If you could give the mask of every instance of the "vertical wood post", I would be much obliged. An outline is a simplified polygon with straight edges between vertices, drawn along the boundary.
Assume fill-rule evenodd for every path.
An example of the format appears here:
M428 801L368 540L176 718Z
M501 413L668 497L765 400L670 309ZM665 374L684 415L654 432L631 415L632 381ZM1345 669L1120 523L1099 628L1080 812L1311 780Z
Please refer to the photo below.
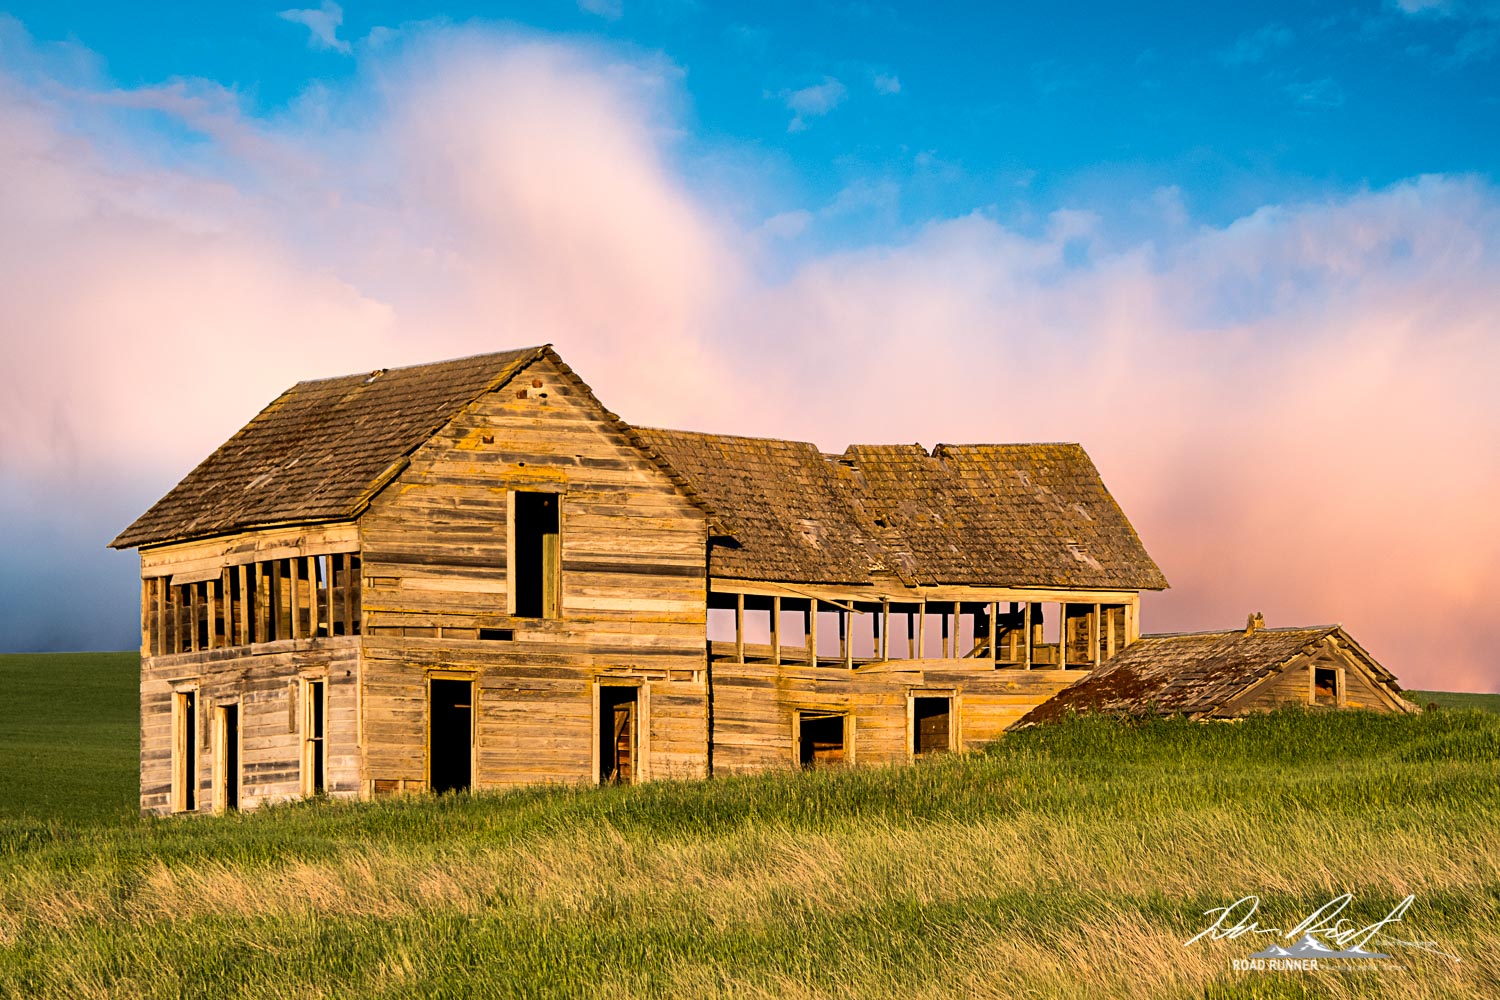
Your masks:
M855 605L852 601L849 606L850 610L845 612L847 624L844 629L844 656L846 669L853 669L853 649L852 630L854 622Z
M810 598L809 603L807 623L808 659L809 665L818 666L817 651L817 632L818 602L816 598Z
M248 610L250 606L247 596L246 584L247 580L247 567L242 563L236 569L237 575L239 602L239 609L236 622L239 632L239 645L249 645L249 633Z
M216 648L219 606L221 601L217 600L216 585L218 581L210 580L204 583L206 602L206 622L207 648L211 650Z
M318 612L319 600L318 562L316 556L304 557L304 571L306 576L308 592L308 628L307 633L309 637L316 637L318 634L319 616Z
M1023 611L1024 668L1028 670L1032 669L1033 651L1032 602L1028 600L1025 605Z
M222 608L223 630L223 645L227 647L236 646L234 617L233 584L234 569L226 566L221 572L220 593Z
M168 648L166 640L167 618L167 600L170 577L157 577L156 582L156 605L155 654L160 655L165 654Z
M999 669L999 649L997 624L998 612L998 601L992 601L989 605L989 639L992 667Z
M350 553L342 553L340 557L342 565L344 582L343 595L343 611L346 635L355 635L353 607L353 592L354 588L352 567L354 562Z
M289 634L283 607L286 596L287 586L282 567L282 559L271 560L272 620L269 637L273 640L283 639Z
M962 616L961 609L961 602L954 601L952 605L952 615L951 636L952 648L951 657L955 659L961 658L966 651L960 650L959 646Z
M772 664L780 666L781 661L781 639L780 635L781 623L781 596L773 596L772 603L769 635L772 649Z
M917 649L918 651L917 658L925 658L925 632L926 610L926 603L924 599L918 605Z
M301 597L299 583L301 559L297 557L293 557L288 560L290 627L290 637L296 639L301 637L300 606Z
M1092 658L1094 669L1098 669L1101 664L1101 647L1099 629L1101 610L1101 605L1096 603L1094 607L1092 620L1090 626L1090 635Z
M1059 636L1057 669L1066 670L1067 658L1068 606L1066 602L1059 602Z
M1106 636L1106 658L1113 658L1117 650L1117 638L1115 624L1114 606L1110 606L1106 618L1105 632Z
M152 656L152 633L151 620L154 609L153 589L153 579L143 578L141 584L141 656Z
M189 617L190 621L189 642L189 650L195 652L199 650L199 643L198 639L199 633L198 623L202 609L202 604L199 592L200 584L188 584L189 593Z
M272 585L268 562L258 560L255 564L255 578L257 617L257 640L263 644L275 637L271 634L272 612L271 606Z
M742 665L745 661L744 621L745 609L745 597L743 593L736 594L735 625L736 634L735 645L736 661Z
M889 598L882 598L881 624L880 633L881 637L880 644L880 660L889 660L889 636L890 614L890 603Z

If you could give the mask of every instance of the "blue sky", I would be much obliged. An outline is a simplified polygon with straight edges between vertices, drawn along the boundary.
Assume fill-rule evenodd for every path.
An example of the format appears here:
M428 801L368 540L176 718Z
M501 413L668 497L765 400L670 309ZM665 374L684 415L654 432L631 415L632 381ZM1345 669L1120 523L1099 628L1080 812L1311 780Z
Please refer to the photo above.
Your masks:
M1500 665L1487 636L1500 626L1500 521L1489 499L1500 487L1500 191L1500 1L1249 5L698 4L681 0L594 0L485 6L351 2L347 4L11 4L0 16L0 328L8 387L0 401L0 649L128 648L136 639L137 563L105 543L288 384L304 379L551 341L616 412L639 424L803 438L835 450L852 441L1082 441L1174 586L1146 603L1147 629L1226 627L1261 609L1273 626L1341 621L1411 686L1500 691ZM1431 634L1455 637L1442 659L1430 655Z
M838 243L887 238L892 229L977 210L1025 228L1059 206L1082 201L1129 227L1131 208L1162 188L1176 188L1192 218L1219 224L1272 200L1319 197L1429 173L1493 173L1500 147L1500 5L1463 3L1051 5L820 3L717 4L592 0L498 5L354 3L309 12L316 32L275 4L17 4L8 8L37 41L74 44L97 56L100 75L127 89L185 77L216 81L232 89L253 116L276 116L311 88L352 79L362 54L413 25L482 23L606 42L659 61L680 77L681 154L710 185L721 171L755 169L761 181L743 212L762 213L847 207L813 236Z

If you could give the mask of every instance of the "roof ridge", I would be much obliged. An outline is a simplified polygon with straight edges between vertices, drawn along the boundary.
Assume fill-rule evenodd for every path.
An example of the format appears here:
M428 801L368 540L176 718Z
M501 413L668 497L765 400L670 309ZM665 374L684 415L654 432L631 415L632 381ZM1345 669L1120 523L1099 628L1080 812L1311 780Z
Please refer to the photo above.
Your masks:
M1001 448L1024 447L1072 447L1083 448L1082 443L1077 441L1012 441L1008 442L966 442L962 443L942 442L936 444L933 448Z
M1246 634L1243 627L1234 628L1193 631L1150 633L1141 633L1139 639L1160 639L1198 637L1216 635ZM1254 630L1253 634L1322 631L1330 631L1343 628L1341 623L1332 623L1319 625L1299 626L1261 627Z
M538 356L546 350L552 347L551 343L519 348L483 352L435 361L388 367L311 379L298 380L291 388L360 377L366 377L375 372L386 374L394 372L404 372L416 369L433 368L445 365L476 361L480 359L503 356L523 356L527 354Z
M632 425L636 431L689 435L704 438L727 438L743 440L772 442L784 444L807 445L822 453L821 449L814 442L791 438L782 438L765 435L755 435L687 430L671 428Z

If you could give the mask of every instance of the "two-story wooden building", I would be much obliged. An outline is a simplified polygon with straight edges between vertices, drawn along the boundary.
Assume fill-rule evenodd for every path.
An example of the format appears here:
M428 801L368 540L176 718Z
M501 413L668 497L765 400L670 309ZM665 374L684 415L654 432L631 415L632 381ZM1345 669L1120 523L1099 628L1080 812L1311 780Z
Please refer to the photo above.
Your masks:
M140 549L142 572L141 807L146 813L245 807L308 795L365 796L418 789L495 788L534 782L634 781L843 762L890 762L985 742L1139 636L1139 592L1168 585L1078 445L856 446L831 456L806 443L630 427L606 410L550 346L301 383L283 393L112 542Z

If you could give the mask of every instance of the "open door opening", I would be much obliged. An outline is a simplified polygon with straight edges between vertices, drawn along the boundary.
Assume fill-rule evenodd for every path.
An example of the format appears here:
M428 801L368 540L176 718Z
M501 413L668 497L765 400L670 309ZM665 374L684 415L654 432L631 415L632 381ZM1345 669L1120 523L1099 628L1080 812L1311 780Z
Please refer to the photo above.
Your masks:
M798 732L799 764L805 769L842 764L847 758L845 742L846 717L843 713L801 712L798 716Z
M514 498L514 545L510 582L514 592L514 612L517 616L555 618L560 615L560 543L559 496L553 493L517 492Z
M952 748L951 727L951 699L947 697L914 697L913 702L913 750L917 756L947 752Z
M198 757L197 697L195 690L175 693L176 725L175 739L174 808L178 811L193 811L197 809Z
M466 790L470 787L472 778L473 682L468 680L434 679L430 683L429 779L431 791L440 792Z
M217 745L217 758L219 770L217 776L220 795L219 807L224 810L238 810L240 805L240 728L238 703L218 706L215 737Z
M599 772L598 779L601 784L631 784L635 782L637 761L638 691L636 687L603 686L599 690Z
M326 794L326 689L324 680L306 680L304 684L305 717L304 722L303 792L307 797Z

